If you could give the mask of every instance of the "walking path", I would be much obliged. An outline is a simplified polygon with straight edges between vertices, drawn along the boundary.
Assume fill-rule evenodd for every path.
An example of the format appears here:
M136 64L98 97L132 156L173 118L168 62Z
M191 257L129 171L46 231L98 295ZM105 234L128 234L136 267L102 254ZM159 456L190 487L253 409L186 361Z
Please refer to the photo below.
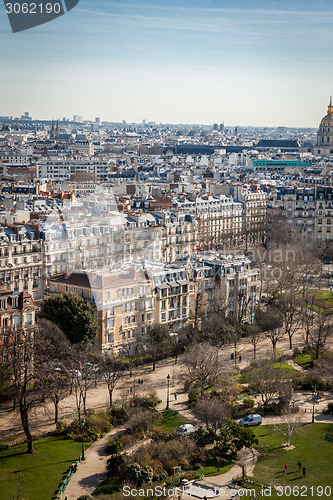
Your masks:
M110 439L110 437L125 429L123 428L116 428L90 446L85 453L85 460L80 462L77 470L71 479L64 494L68 500L75 500L80 496L86 494L91 494L96 489L99 484L105 480L107 476L106 465L107 459L111 456L105 450L107 444Z
M184 370L180 357L178 364L174 365L174 360L170 359L159 362L156 367L156 371L148 371L150 367L144 366L136 370L134 377L124 376L114 392L114 400L120 397L129 398L138 392L143 393L156 392L157 396L162 400L159 409L164 409L166 405L167 387L167 375L170 375L170 408L178 411L195 423L194 415L187 406L187 394L183 392ZM106 436L92 445L86 452L86 460L80 464L77 471L73 476L66 492L68 500L76 500L79 495L90 493L106 478L105 468L108 456L104 453L105 446L111 435L115 434L120 429L115 429ZM53 405L49 403L42 408L38 408L31 419L31 428L35 437L40 433L56 430L53 421ZM0 411L0 438L22 433L21 425L18 412L2 407ZM299 415L300 421L311 421L312 411L312 393L308 391L299 391L294 393L294 400L301 408ZM103 408L108 407L108 393L105 384L100 384L95 389L88 392L87 403L88 408ZM75 400L73 394L60 403L59 414L59 419L70 419L73 415L75 407ZM237 362L237 367L244 368L253 358L253 350L248 341L244 340L241 345L242 362ZM234 361L231 361L232 346L224 346L219 353L222 365L226 370L234 368ZM258 357L266 357L271 350L271 344L268 338L263 337L259 345ZM241 472L239 466L235 465L228 473L221 475L221 480L225 485ZM278 343L278 349L290 355L289 342L287 338ZM301 334L293 336L293 348L305 345ZM315 421L328 422L333 422L333 417L315 413ZM314 409L320 413L329 400L326 395ZM283 417L264 417L264 423L278 423L282 421ZM218 481L219 475L214 478L209 478L209 482ZM142 386L137 383L138 378L145 380ZM177 392L177 401L173 396ZM292 359L290 364L294 367ZM296 369L302 369L297 365Z

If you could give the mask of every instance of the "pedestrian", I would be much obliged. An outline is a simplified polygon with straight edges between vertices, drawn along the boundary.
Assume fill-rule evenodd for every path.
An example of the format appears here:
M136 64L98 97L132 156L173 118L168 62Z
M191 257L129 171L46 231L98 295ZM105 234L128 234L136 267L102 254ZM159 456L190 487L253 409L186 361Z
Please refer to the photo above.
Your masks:
M298 472L300 472L301 468L302 465L300 461L299 461L297 465L298 465Z
M306 472L307 470L305 466L304 466L302 470L303 474L303 477L306 477Z
M204 495L203 500L207 500L207 497L205 496Z
M239 356L239 362L243 361L242 360L242 356L240 354Z
M286 475L287 469L288 468L287 464L285 464L284 469L284 475Z
M177 400L177 392L175 392L174 395L175 400Z

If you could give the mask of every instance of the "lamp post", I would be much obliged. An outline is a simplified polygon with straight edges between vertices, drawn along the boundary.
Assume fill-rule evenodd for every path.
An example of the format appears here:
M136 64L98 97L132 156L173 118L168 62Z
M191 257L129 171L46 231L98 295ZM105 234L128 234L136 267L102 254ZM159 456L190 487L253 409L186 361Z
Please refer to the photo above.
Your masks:
M85 460L85 455L84 438L84 431L85 419L82 419L82 454L81 459L84 460Z
M169 410L169 390L170 380L170 376L168 373L167 378L167 403L166 410Z
M316 390L316 386L313 390L313 401L312 416L312 423L314 423L314 410L315 404Z

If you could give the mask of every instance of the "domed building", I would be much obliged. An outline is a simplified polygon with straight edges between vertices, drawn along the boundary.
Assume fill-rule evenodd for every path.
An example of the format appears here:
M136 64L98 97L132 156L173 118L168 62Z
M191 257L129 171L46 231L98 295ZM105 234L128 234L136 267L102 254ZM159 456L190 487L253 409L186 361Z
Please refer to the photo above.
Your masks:
M317 142L314 148L314 155L328 156L333 155L333 112L332 97L331 95L327 113L322 119L317 134Z

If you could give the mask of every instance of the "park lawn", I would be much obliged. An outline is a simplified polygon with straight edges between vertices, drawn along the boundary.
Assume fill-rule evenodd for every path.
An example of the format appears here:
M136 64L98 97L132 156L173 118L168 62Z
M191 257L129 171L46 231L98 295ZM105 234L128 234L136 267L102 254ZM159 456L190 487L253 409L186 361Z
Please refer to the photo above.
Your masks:
M315 298L314 305L312 308L310 304L309 307L316 311L322 311L324 314L329 315L333 314L333 291L323 290L308 290L308 292L307 293Z
M49 436L40 440L33 442L36 452L32 455L25 453L27 448L26 444L21 444L0 452L0 500L10 500L20 498L31 500L51 500L62 479L64 474L70 465L80 457L82 448L82 443L70 440L66 440L59 436Z
M173 410L166 410L162 411L162 418L163 416L162 422L158 425L155 427L162 429L164 433L172 432L172 431L177 429L180 425L185 424L190 422L187 418L182 416L175 411Z
M274 364L274 368L281 368L285 371L286 375L289 375L291 371L292 372L296 371L296 369L287 363L285 362L278 362Z
M206 477L219 475L227 472L235 465L235 461L230 461L225 463L221 463L220 467L218 468L215 464L213 465L208 465L203 468L196 471L196 478L199 478L202 474Z
M285 436L277 431L273 426L261 426L253 429L259 440L258 449L262 454L259 458L254 470L254 481L268 485L298 487L306 486L308 489L307 498L318 498L321 496L315 492L311 496L309 488L312 486L330 486L333 492L332 457L333 453L333 443L327 442L322 438L325 433L333 432L333 424L329 423L303 424L299 434L293 435L292 444L296 448L287 450L282 446L286 440ZM303 478L302 473L298 472L297 463L300 461L307 469L306 478ZM273 489L271 498L274 499L282 498ZM288 467L286 476L283 475L283 468L286 463ZM288 498L295 498L301 495L291 494Z
M306 353L301 353L295 358L295 362L301 366L302 368L306 368L314 366L313 365L313 358L312 354Z

